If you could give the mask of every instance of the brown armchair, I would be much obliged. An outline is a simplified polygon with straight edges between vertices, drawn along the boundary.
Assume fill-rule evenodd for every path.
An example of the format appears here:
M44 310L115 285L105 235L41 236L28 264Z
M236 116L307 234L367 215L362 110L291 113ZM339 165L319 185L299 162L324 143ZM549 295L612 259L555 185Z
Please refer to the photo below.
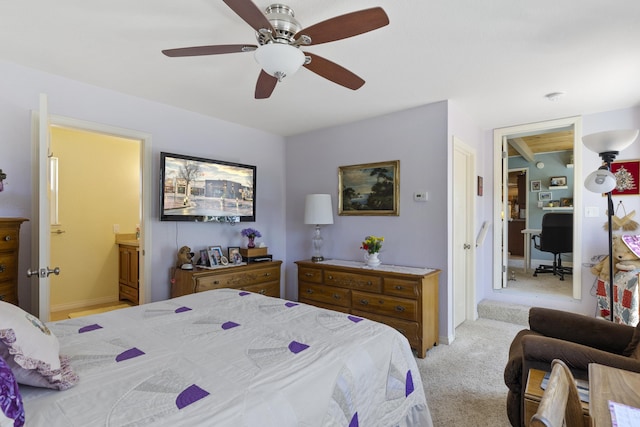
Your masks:
M525 426L530 420L523 420L524 391L529 369L551 371L551 364L554 359L559 359L566 363L576 378L588 380L588 363L597 363L631 371L640 372L640 323L636 328L578 314L537 307L533 307L529 313L529 329L520 331L513 340L509 350L509 357L504 373L504 381L509 389L507 399L507 413L512 426L517 427Z

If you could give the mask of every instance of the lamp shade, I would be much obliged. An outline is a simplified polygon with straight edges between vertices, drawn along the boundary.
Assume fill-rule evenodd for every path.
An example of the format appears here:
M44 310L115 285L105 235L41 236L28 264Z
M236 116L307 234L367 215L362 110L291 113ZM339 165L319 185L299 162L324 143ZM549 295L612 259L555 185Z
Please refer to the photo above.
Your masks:
M264 71L270 75L280 80L288 75L293 75L305 61L305 54L299 49L290 45L281 43L269 43L258 47L254 54L256 60Z
M310 194L306 196L305 205L305 224L333 224L333 212L330 194Z
M583 144L590 150L596 153L613 152L618 152L626 148L634 142L640 132L636 129L629 130L617 130L605 131L587 135L582 137Z
M597 193L607 193L611 191L616 187L617 183L616 176L605 167L597 170L588 175L584 183L585 186L589 191Z

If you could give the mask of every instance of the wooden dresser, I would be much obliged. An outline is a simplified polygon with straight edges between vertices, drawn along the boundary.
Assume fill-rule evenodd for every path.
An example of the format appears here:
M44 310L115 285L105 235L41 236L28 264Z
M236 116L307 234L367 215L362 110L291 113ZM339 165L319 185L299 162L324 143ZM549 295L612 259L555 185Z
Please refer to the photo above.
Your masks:
M265 262L223 266L213 269L204 269L196 267L192 270L183 270L179 268L172 269L171 298L203 291L222 288L233 288L275 297L280 297L280 273L282 261L269 261Z
M18 276L19 244L19 237L20 225L24 222L29 220L25 218L0 218L0 300L18 305L18 288L17 290Z
M298 298L300 302L360 316L392 326L406 336L412 348L417 351L418 357L424 358L428 349L439 343L438 310L438 282L440 270L384 265L374 268L367 267L361 262L334 260L327 260L316 263L309 261L297 261L298 269Z

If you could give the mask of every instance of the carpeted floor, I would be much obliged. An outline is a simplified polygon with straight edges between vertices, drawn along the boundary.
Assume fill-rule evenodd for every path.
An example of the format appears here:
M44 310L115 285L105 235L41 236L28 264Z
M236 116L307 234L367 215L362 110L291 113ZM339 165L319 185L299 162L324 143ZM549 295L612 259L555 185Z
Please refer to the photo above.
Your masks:
M507 389L503 380L503 371L507 360L509 346L516 333L525 327L521 325L488 319L481 318L476 321L466 321L456 329L456 338L451 345L439 345L428 351L425 359L416 359L420 370L428 403L435 427L445 426L466 427L510 427L506 412L506 401Z

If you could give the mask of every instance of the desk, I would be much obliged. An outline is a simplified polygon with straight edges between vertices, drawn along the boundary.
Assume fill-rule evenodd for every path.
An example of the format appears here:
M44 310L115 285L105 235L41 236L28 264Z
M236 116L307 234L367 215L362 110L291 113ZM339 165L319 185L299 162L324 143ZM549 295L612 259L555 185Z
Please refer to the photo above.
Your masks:
M531 240L532 235L536 235L541 233L542 229L524 229L520 232L525 235L524 254L525 261L524 264L524 272L527 273L529 268L531 269Z
M593 427L612 427L610 412L608 406L608 400L635 407L640 407L640 373L633 372L602 365L591 363L589 366L589 380L590 388L589 392L590 400L589 408Z
M534 369L530 369L528 375L524 396L524 420L528 423L531 418L537 411L544 392L545 391L541 388L541 384L546 373L545 371ZM583 416L583 422L585 427L591 427L591 421L589 413L589 404L581 401Z

